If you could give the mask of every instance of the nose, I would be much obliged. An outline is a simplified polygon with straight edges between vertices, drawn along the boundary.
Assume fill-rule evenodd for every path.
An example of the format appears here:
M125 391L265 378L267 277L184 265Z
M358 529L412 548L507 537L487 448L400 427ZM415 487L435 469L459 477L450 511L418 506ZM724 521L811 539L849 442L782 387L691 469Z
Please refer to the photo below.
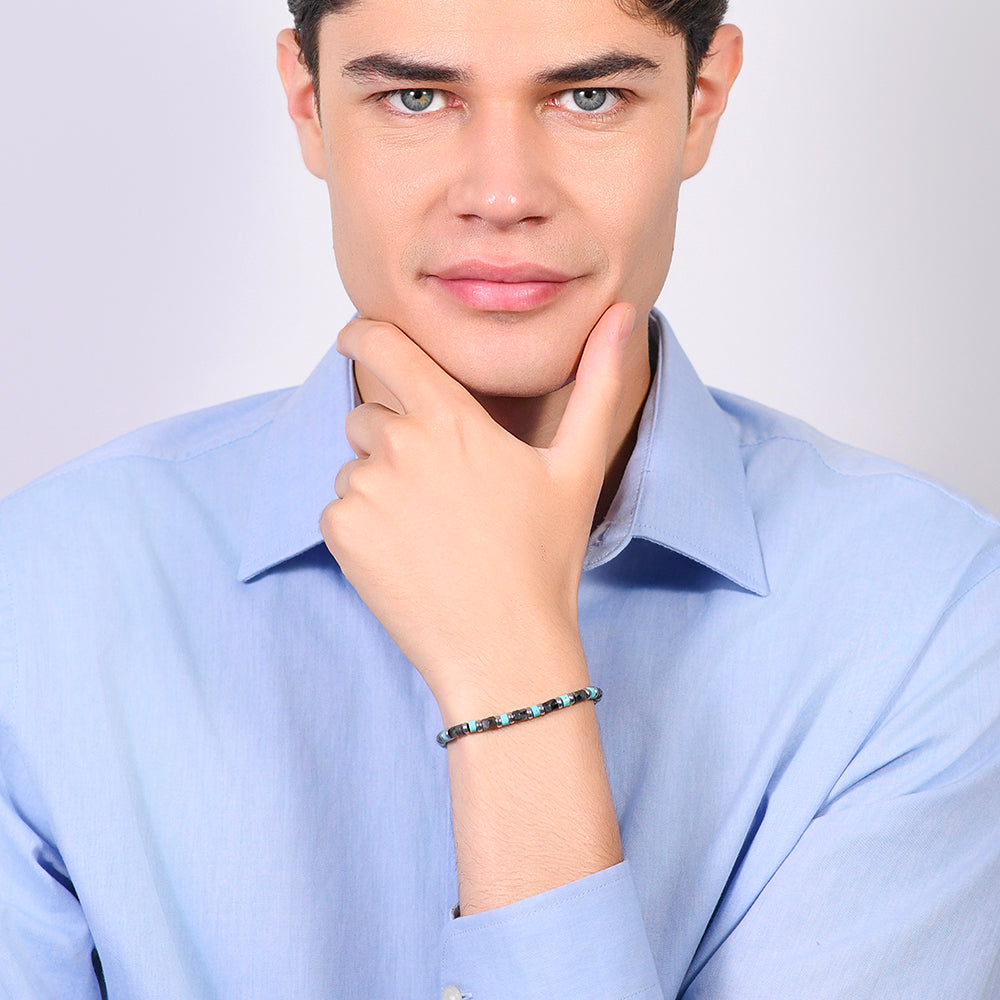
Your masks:
M479 220L501 231L525 223L543 221L551 216L555 208L556 193L551 174L552 158L546 151L545 133L540 123L528 116L519 116L516 111L504 106L477 112L461 129L455 170L448 194L448 207L454 215L467 220Z

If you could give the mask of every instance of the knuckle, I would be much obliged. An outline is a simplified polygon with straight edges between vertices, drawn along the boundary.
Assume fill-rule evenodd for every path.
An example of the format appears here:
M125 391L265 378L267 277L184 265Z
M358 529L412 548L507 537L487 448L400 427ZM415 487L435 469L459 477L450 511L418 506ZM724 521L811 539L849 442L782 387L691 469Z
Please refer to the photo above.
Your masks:
M399 331L392 324L358 318L353 320L344 327L338 336L337 346L340 353L355 357L379 357L391 350L392 344Z
M359 319L354 319L341 329L337 337L337 348L342 353L347 353L352 342L354 342L359 334Z
M363 440L366 423L365 415L361 411L361 407L351 411L345 422L345 434L349 443L357 454L357 445Z
M358 460L351 472L349 484L349 493L352 498L364 498L371 496L371 483L372 473L371 466L365 461Z
M412 445L412 437L410 423L403 419L388 421L382 429L380 443L380 448L386 459L394 463L411 451Z
M343 513L343 501L333 501L325 507L320 518L320 527L321 533L328 546L333 550L339 548L342 537L344 520Z
M365 349L373 355L380 357L391 351L395 343L398 332L395 327L390 324L379 322L374 322L369 324L365 330L363 340Z
M340 500L334 502L334 506L339 507L348 497L364 495L367 477L366 472L368 464L367 460L357 459L350 462L339 471L334 482L334 489Z
M357 557L359 549L359 539L363 536L359 529L359 516L364 517L363 510L358 506L357 499L353 496L333 502L326 507L321 515L320 522L321 534L329 552L342 564L346 561L353 562Z

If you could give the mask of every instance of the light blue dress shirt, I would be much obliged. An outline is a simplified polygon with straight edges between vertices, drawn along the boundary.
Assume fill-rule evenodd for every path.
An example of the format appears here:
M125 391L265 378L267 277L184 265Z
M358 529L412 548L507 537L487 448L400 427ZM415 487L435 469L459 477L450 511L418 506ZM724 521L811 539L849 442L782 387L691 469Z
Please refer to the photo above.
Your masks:
M441 721L430 692L358 598L321 542L317 524L339 467L352 458L342 427L354 400L349 365L332 351L302 388L237 402L151 427L111 444L6 499L0 514L0 993L11 1000L95 1000L100 994L92 957L96 945L110 1000L235 1000L239 998L549 1000L848 998L998 998L1000 990L1000 526L983 512L905 469L832 442L793 419L702 386L670 332L663 326L660 360L632 459L607 521L593 534L580 593L581 625L593 681L606 693L597 711L627 860L620 866L496 911L452 919L457 892L445 752L434 743ZM524 801L526 823L545 801Z

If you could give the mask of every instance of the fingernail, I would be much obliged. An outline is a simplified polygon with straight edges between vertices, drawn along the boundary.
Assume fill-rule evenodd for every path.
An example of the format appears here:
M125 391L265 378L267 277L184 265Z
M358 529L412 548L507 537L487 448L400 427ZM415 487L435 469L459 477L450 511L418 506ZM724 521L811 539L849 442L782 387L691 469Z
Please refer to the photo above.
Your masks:
M616 339L619 344L623 346L627 343L635 327L636 319L636 310L630 305L623 313L617 332Z

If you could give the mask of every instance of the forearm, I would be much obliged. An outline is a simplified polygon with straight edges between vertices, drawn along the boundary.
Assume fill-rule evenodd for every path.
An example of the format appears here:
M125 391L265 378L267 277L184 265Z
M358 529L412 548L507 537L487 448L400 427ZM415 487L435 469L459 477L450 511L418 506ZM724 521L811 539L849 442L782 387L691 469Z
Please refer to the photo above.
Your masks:
M461 913L466 915L503 906L611 867L622 860L621 842L602 752L594 703L585 702L519 725L457 739L448 749ZM477 706L471 714L445 718L448 724L532 704L588 685L586 665L581 652L568 667L553 669L542 664L495 698L508 701L486 704L483 696L464 700L463 708Z
M335 480L337 496L320 518L323 535L342 570L435 695L445 727L538 703L590 684L577 623L577 596L587 542L610 459L621 447L620 409L626 346L635 321L635 309L620 303L606 310L588 337L556 432L546 447L536 447L514 436L399 329L386 323L358 319L342 331L337 345L398 410L379 402L364 402L347 419L347 437L358 458L342 467ZM592 704L585 703L500 731L466 736L449 747L461 908L466 913L495 908L605 869L621 861L620 842ZM623 422L634 425L634 411Z

